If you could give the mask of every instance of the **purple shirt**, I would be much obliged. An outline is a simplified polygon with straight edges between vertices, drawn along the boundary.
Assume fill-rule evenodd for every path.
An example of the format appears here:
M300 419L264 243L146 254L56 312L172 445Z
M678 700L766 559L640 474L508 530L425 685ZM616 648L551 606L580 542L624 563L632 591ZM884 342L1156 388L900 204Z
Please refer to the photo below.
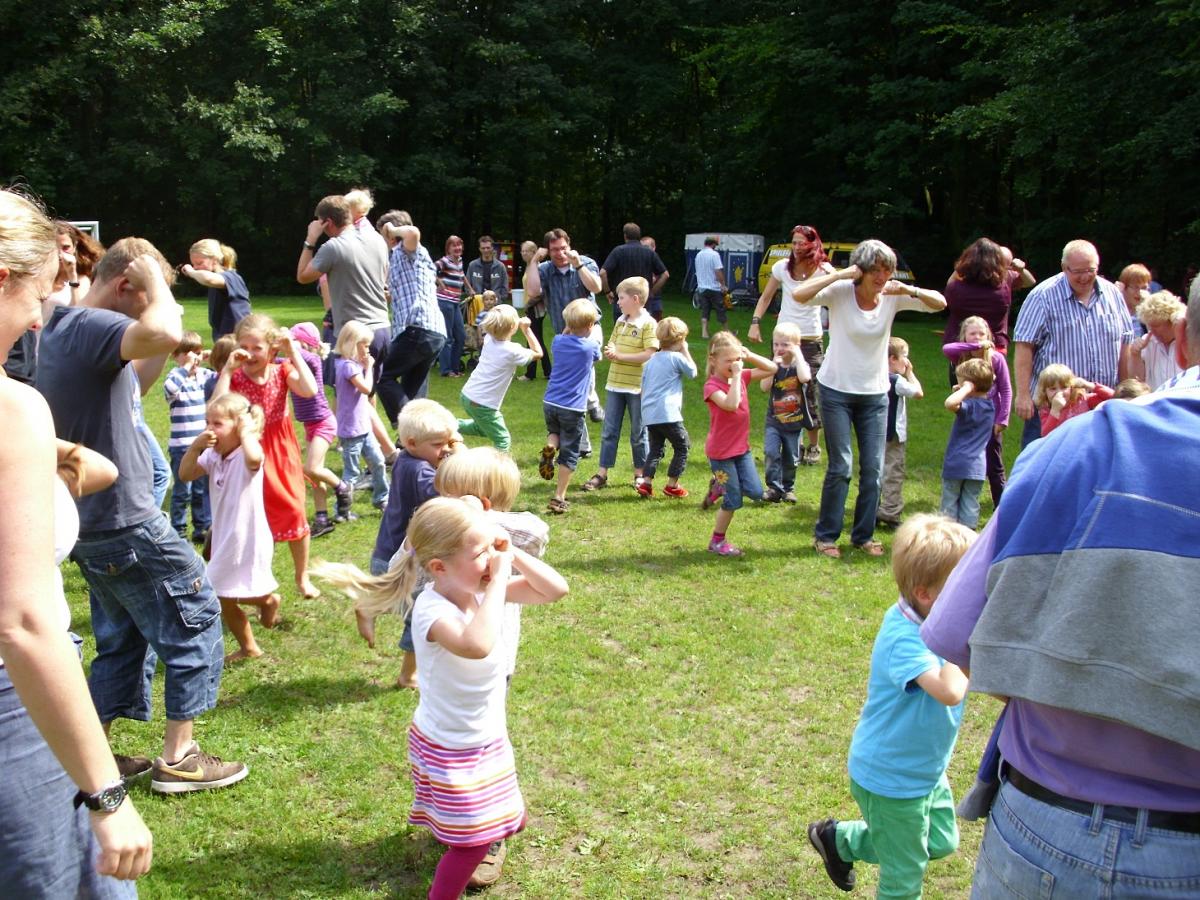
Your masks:
M364 370L357 362L344 358L338 358L335 363L335 385L337 405L338 438L355 438L371 433L371 422L368 397L357 389L351 382L351 378L364 375Z
M322 360L317 355L306 349L300 347L300 354L305 363L312 373L316 384L317 390L313 397L308 398L300 396L294 393L291 394L295 419L299 422L306 423L323 421L332 415L325 396L322 369Z
M1008 318L1012 302L1012 287L1021 278L1018 272L1009 270L1001 284L995 287L954 278L950 279L944 292L947 303L948 318L943 337L943 344L958 341L962 321L971 316L979 316L987 322L993 334L995 344L998 349L1004 350L1009 342L1008 331Z

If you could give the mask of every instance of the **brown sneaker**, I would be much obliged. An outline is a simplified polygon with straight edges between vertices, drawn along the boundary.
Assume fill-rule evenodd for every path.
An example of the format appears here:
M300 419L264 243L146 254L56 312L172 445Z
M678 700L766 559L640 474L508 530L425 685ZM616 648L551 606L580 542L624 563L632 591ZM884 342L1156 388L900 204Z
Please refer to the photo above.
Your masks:
M144 756L127 756L119 754L113 754L122 780L127 782L137 779L149 772L152 767L152 761Z
M197 743L193 742L183 757L175 764L168 764L161 756L154 760L151 788L153 792L173 794L218 788L234 784L248 776L248 766L239 762L227 762L201 751Z
M506 842L497 840L490 845L487 854L475 870L468 883L468 887L477 888L488 887L494 884L499 880L507 853Z

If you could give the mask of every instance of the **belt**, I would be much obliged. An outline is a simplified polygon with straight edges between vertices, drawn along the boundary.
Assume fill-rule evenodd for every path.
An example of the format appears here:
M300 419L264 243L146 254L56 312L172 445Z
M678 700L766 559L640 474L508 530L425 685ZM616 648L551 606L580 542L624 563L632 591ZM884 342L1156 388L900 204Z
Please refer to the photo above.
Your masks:
M801 337L801 344L810 343L821 344L823 339L819 337Z
M1129 824L1136 824L1141 810L1133 807L1093 803L1063 796L1032 780L1008 764L1005 768L1005 778L1016 789L1028 796L1053 806L1091 817L1097 805L1103 810L1103 819ZM1200 813L1194 813L1146 810L1148 827L1196 834L1200 834Z

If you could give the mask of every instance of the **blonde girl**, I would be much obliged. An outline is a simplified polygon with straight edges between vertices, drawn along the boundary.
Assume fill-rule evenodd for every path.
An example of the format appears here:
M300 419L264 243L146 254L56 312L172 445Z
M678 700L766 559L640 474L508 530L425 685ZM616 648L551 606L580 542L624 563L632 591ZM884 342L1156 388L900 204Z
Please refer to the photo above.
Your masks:
M289 332L279 329L269 316L252 314L240 320L234 334L239 346L230 355L218 378L213 400L230 391L238 392L263 410L265 422L261 439L264 456L264 501L268 523L275 541L288 543L293 559L296 584L305 598L314 598L320 595L308 576L310 532L306 516L305 492L298 444L287 406L288 390L302 397L313 397L316 391L315 381ZM284 357L282 362L274 363L276 355Z
M1111 388L1076 377L1066 365L1053 364L1045 367L1039 375L1032 401L1038 410L1041 422L1041 437L1045 436L1068 419L1093 409L1102 402L1113 397L1114 393Z
M710 342L707 364L707 379L703 390L710 417L710 429L704 447L714 474L702 506L705 510L721 500L708 550L721 556L738 558L743 552L727 541L726 535L735 511L742 506L743 495L760 500L764 492L750 451L749 440L750 421L747 389L751 383L774 375L777 370L775 362L746 350L732 333L720 330ZM745 369L746 361L753 367Z
M478 504L439 496L420 506L410 521L404 551L385 575L372 577L347 564L318 564L316 573L356 600L357 608L371 617L385 612L403 612L420 572L427 573L432 582L417 596L411 612L421 683L419 700L407 738L414 797L408 823L428 827L448 849L437 866L429 897L458 898L492 843L521 831L527 820L507 731L505 708L507 658L502 610L504 603L552 603L567 594L567 583L554 569L520 550L484 516Z
M994 377L988 396L995 408L995 417L991 436L985 450L986 474L994 507L999 503L1006 481L1003 457L1002 436L1010 417L1012 401L1011 381L1005 356L996 349L993 334L986 320L978 316L969 316L961 322L957 341L944 344L942 349L950 364L951 388L959 384L954 368L967 358L981 358L991 363Z
M189 250L190 263L182 265L180 272L208 289L208 311L213 340L233 332L240 320L251 313L250 297L245 281L236 270L237 256L233 248L209 237L195 242Z
M272 571L273 541L264 506L264 452L259 439L264 425L263 411L238 393L224 393L207 406L205 430L196 437L179 463L179 478L188 482L208 474L213 516L213 534L208 576L220 601L223 621L240 646L237 651L225 657L227 664L263 655L240 603L258 607L260 624L269 629L277 624L281 600Z
M373 505L381 510L386 504L389 488L383 456L372 436L371 404L369 399L373 385L373 370L370 346L375 332L358 321L346 321L339 333L336 346L335 385L337 409L337 432L343 460L343 478L353 486L358 478L364 455L371 476ZM348 509L344 518L357 518ZM344 517L339 503L339 521Z
M350 210L354 226L358 229L364 231L373 231L373 227L367 216L374 205L373 193L368 188L355 188L344 195L344 199Z

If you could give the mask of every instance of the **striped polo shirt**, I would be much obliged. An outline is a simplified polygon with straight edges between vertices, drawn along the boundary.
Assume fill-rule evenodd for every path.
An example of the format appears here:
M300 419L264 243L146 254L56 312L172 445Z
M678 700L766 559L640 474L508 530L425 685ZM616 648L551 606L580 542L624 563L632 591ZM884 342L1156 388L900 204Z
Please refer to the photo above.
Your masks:
M626 316L621 316L614 325L610 340L617 352L622 354L637 353L650 348L657 350L660 344L656 336L656 321L643 309L638 318L629 321ZM633 363L613 361L610 365L606 389L611 391L640 394L643 367L645 363Z
M216 380L218 374L210 369L198 368L193 376L185 367L177 367L168 374L163 384L164 395L169 408L170 422L168 449L186 449L205 428L206 396L205 388L207 383Z

